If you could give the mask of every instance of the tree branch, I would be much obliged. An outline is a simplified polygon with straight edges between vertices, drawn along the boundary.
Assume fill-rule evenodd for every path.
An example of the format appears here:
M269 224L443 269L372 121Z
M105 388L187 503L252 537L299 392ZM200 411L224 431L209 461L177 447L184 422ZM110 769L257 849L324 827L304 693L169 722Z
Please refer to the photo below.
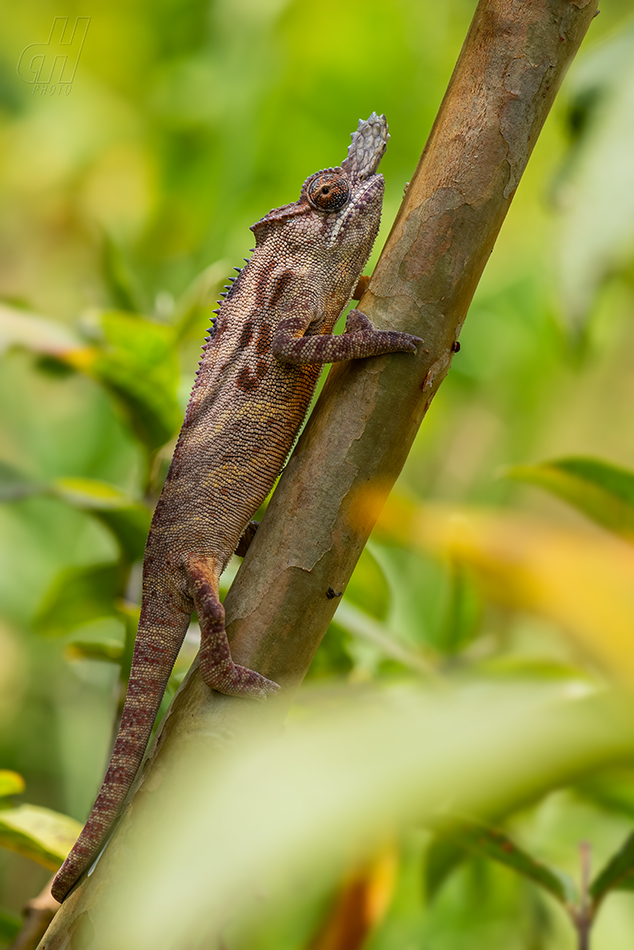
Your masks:
M420 424L451 363L454 347L474 292L529 157L565 73L598 9L596 0L481 0L432 131L360 308L378 326L417 334L426 340L416 356L398 355L334 366L225 603L234 659L281 683L281 694L268 700L280 723L304 676L339 601L331 593L344 590L381 507L403 465ZM235 739L259 710L255 703L222 696L205 688L194 666L174 701L137 786L138 794L153 795L174 763L174 755L200 733L218 746ZM75 925L85 927L119 861L125 861L126 827L134 819L129 808L92 876L65 903L40 946L44 950L63 947Z

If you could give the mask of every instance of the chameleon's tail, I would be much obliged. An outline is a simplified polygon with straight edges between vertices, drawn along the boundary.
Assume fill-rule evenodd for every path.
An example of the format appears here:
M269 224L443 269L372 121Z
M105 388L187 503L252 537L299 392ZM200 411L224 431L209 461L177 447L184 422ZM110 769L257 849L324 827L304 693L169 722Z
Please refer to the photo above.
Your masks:
M143 604L135 646L130 677L119 730L103 784L82 832L55 878L51 890L54 898L61 903L79 878L92 864L101 850L121 809L142 761L156 716L171 672L188 627L190 617L170 603L160 603Z

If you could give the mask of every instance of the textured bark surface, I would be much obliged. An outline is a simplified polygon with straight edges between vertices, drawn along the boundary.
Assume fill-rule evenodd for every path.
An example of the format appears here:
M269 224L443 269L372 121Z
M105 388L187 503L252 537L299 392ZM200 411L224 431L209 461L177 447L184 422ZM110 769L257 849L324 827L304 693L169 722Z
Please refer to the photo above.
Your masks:
M435 123L369 287L358 307L379 327L416 334L426 340L415 358L377 357L360 365L346 364L333 368L225 603L234 659L283 685L282 693L268 700L274 720L280 723L338 605L336 594L344 590L381 505L400 472L424 414L450 366L453 350L475 289L529 157L563 77L597 10L596 0L481 0ZM206 688L194 666L173 703L137 785L137 795L94 872L66 901L39 947L98 946L97 907L107 896L107 882L126 858L126 829L134 818L135 802L158 793L175 760L194 738L204 735L216 748L235 740L261 708L251 701L224 697Z

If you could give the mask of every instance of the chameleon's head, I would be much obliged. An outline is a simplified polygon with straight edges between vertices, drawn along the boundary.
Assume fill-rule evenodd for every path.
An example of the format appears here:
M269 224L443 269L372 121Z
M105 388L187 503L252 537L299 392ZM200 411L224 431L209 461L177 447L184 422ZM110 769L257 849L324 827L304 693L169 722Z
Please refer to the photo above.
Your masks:
M322 262L344 263L353 258L363 266L369 255L379 227L385 180L376 170L385 151L389 137L386 119L373 113L366 121L360 121L357 131L353 133L347 157L340 167L318 171L305 181L298 201L270 212L253 226L258 247L270 241L274 244L282 239L288 252L298 251L303 257L310 257Z

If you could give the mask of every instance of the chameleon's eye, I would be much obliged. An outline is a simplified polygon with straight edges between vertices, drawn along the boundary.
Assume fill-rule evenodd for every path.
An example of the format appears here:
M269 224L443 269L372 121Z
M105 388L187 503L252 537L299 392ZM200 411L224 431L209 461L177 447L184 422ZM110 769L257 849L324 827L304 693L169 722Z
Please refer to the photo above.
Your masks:
M338 211L346 205L350 196L350 187L346 177L336 173L327 172L316 176L310 183L307 190L308 199L312 207L317 210L329 213Z

